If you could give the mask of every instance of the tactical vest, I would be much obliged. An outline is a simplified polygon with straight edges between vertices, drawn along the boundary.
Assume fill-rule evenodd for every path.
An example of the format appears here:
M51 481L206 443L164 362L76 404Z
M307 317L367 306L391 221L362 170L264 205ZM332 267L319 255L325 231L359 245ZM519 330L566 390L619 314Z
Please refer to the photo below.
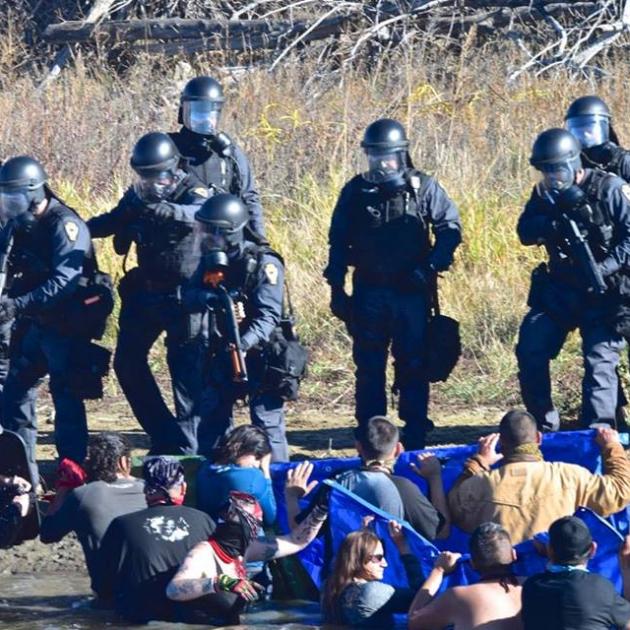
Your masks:
M605 183L611 175L597 170L591 170L588 183L584 190L592 211L592 220L590 224L583 226L586 232L585 236L588 241L594 256L598 262L603 260L608 254L613 238L614 223L610 214L608 206L605 202Z
M202 137L197 137L191 132L180 131L176 133L168 134L175 143L181 156L180 167L186 172L190 174L200 183L209 188L214 188L219 192L226 192L241 197L241 174L236 160L231 154L227 153L212 139L206 139Z
M17 295L29 292L45 282L53 271L52 262L54 253L51 247L50 232L55 229L55 224L67 217L68 211L80 221L82 220L76 211L66 205L51 191L47 191L50 196L56 203L51 203L44 216L37 220L30 231L16 233L15 242L10 259L10 267L13 278L11 285L11 293ZM92 280L97 270L96 256L91 241L89 247L85 254L83 264L82 278Z
M431 180L428 176L418 171L409 171L406 177L408 185L403 189L392 194L385 193L378 187L370 184L361 178L358 181L351 211L351 224L349 264L355 267L357 277L367 282L373 277L375 283L388 282L389 277L393 283L402 275L409 273L423 262L430 252L430 246L428 224L428 210L426 206L426 189Z
M589 149L582 150L582 154L586 162L589 167L611 173L623 177L622 172L622 163L629 152L611 141L605 144L610 156L606 163L601 163L595 160L593 155L589 155ZM592 154L596 147L590 153Z
M244 246L244 252L240 259L231 264L227 275L226 282L227 286L231 289L237 290L247 297L258 285L260 276L259 274L262 263L262 259L264 255L270 255L278 259L281 264L284 264L282 256L266 244L258 244L251 242L246 242Z
M200 253L193 224L174 220L164 221L154 221L149 215L140 216L132 231L132 239L136 242L138 266L144 278L164 287L173 289L183 281L191 277L199 264ZM190 203L189 195L194 186L192 181L187 177L180 184L166 203L183 204Z
M612 242L614 225L605 201L605 192L606 180L612 175L596 170L589 170L587 185L582 187L586 196L585 200L592 212L591 220L586 222L581 218L577 218L577 213L569 212L569 216L575 221L582 235L588 243L595 261L600 262L606 258ZM562 236L567 227L555 232L555 237L544 244L549 256L549 271L564 282L578 286L582 286L582 275L576 269L571 248ZM541 195L540 199L545 205L543 212L553 216L556 211L555 207ZM541 189L537 188L539 196Z

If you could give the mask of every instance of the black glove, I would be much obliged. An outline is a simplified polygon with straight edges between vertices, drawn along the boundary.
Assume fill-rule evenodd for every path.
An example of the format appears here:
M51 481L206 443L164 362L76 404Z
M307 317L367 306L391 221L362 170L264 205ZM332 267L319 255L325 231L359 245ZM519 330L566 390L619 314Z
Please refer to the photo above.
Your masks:
M351 315L351 298L348 296L343 287L337 286L333 286L331 289L330 309L334 316L335 316L344 322L349 322Z
M16 315L16 311L15 300L8 298L2 298L0 301L0 325L10 321L14 319Z
M437 274L431 263L418 267L411 272L410 283L413 288L421 290L428 290L435 282Z
M158 221L163 222L169 221L174 219L175 214L175 210L172 205L166 202L162 201L162 202L152 204L148 204L147 207L152 217Z

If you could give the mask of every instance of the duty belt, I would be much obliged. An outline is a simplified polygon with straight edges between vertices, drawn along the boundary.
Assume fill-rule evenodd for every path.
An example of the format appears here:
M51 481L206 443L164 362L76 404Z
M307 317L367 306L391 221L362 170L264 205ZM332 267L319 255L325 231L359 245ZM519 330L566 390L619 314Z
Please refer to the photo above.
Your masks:
M355 269L353 279L361 284L370 286L389 287L395 288L400 286L405 280L408 274L400 272L393 272L371 271L363 269Z
M180 283L176 281L168 281L149 279L143 279L140 283L141 288L147 292L164 293L176 293Z

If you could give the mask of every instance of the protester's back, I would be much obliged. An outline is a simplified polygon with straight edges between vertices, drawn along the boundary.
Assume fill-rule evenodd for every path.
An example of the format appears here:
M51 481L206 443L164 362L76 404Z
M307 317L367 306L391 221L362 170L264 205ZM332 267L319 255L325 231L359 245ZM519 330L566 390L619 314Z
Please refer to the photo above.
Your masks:
M103 540L99 557L101 565L96 590L100 598L114 603L117 611L129 620L143 622L153 619L171 620L175 618L174 603L166 598L166 586L192 547L198 543L207 540L214 530L214 523L209 516L197 510L181 505L186 489L182 466L177 462L164 457L157 457L147 461L144 466L145 492L149 507L138 512L119 517L112 522Z
M630 628L630 603L618 595L612 583L601 576L588 571L587 563L597 550L587 526L579 518L565 517L554 522L549 531L550 538L548 546L549 564L546 572L530 577L524 584L522 595L522 616L525 630L606 630L610 628Z

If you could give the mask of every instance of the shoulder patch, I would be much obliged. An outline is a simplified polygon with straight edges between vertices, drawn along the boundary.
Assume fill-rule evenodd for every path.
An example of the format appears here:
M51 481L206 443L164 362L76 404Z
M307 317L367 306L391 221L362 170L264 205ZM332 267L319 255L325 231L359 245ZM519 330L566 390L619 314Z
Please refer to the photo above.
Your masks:
M278 275L279 273L278 268L275 264L270 262L270 263L265 264L264 268L264 272L270 284L275 286L278 281Z
M622 193L625 198L629 203L630 201L630 184L627 184L627 183L622 185L621 190Z
M79 228L78 224L74 221L70 220L66 220L63 225L66 234L68 238L71 242L75 242L78 236Z
M195 194L201 197L205 198L209 198L210 194L209 190L207 188L203 187L196 187L191 191Z

